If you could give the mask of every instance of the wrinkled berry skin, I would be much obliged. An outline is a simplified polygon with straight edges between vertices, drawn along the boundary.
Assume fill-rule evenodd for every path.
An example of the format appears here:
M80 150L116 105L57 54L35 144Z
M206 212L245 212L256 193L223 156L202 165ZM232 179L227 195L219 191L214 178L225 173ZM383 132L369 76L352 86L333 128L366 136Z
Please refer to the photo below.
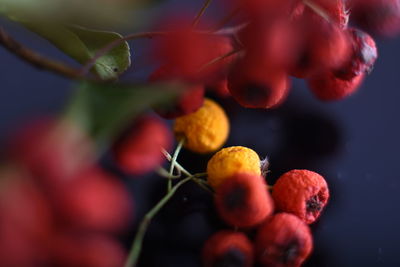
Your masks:
M69 183L65 184L63 188L54 196L57 209L62 218L75 228L80 229L96 231L117 232L125 229L129 224L133 210L133 204L130 195L122 183L115 178L98 167L94 167L81 172L74 180Z
M216 233L209 238L206 242L203 249L203 257L204 267L221 267L225 266L238 267L249 267L253 266L253 246L249 239L243 233L226 230L223 230Z
M397 0L353 0L351 19L358 25L362 28L369 32L380 35L390 37L394 36L400 33L400 2Z
M346 30L352 38L353 49L352 54L349 61L347 62L341 67L335 71L334 70L334 75L339 78L345 80L350 80L359 75L366 74L370 73L378 56L377 48L375 42L371 36L364 32L360 30L354 28L350 28Z
M169 150L172 144L172 134L165 123L155 117L149 116L145 116L138 119L128 131L115 145L113 149L115 158L121 169L127 173L135 175L141 175L151 171L162 163L164 159L160 148L163 148Z
M289 87L289 82L286 72L272 68L267 68L263 66L259 66L245 61L238 61L229 74L228 79L228 89L234 99L242 106L248 108L260 108L264 109L276 107L284 101L288 93Z
M237 173L223 181L217 188L215 194L215 203L220 217L227 223L233 226L245 228L255 226L259 224L272 214L274 206L266 185L263 179L257 175L246 173Z
M324 178L317 173L306 170L292 170L282 175L274 185L272 194L277 210L294 214L304 221L305 223L310 224L317 220L328 201L329 197L329 191L328 186Z
M163 106L155 107L154 109L157 114L166 119L172 119L192 113L199 109L203 105L204 99L204 86L195 84L188 86L188 87L178 98L174 103L171 103L167 106ZM170 81L178 78L177 76L169 72L167 66L163 66L154 71L149 77L149 81L153 82L166 81Z
M335 101L343 99L349 96L355 92L359 87L361 85L365 75L363 74L356 76L350 80L343 80L337 77L331 72L323 72L312 77L307 80L309 88L312 92L319 100L326 101Z
M310 254L312 252L313 244L311 232L308 226L302 221L294 215L286 213L280 213L273 216L272 218L261 225L258 231L255 244L257 259L261 266L288 267L297 267L301 265Z

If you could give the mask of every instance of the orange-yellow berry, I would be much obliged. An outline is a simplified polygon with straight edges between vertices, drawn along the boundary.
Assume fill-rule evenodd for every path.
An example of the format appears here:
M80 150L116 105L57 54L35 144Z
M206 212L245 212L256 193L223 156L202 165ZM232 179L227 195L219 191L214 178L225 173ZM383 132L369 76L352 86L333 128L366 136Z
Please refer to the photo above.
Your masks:
M197 153L210 153L220 148L225 142L228 136L230 127L228 118L224 110L215 102L209 99L205 99L202 107L195 112L188 115L177 118L174 124L174 130L175 134L178 139L184 138L185 140L184 146L188 149Z
M260 159L257 153L254 151L252 149L240 146L234 146L225 148L216 153L209 161L207 165L208 183L215 189L227 178L237 173L242 172L248 173L256 175L261 175Z

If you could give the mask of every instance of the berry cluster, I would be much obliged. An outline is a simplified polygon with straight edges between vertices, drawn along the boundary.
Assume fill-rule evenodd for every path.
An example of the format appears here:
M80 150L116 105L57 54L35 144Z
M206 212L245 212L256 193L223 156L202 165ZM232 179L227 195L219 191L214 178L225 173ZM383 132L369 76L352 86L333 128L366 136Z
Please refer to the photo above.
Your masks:
M156 40L153 52L155 59L163 66L151 75L150 81L178 79L188 83L188 90L169 108L158 110L159 114L166 118L174 118L191 113L201 106L204 90L208 88L223 96L231 95L241 106L249 108L274 108L284 101L289 92L290 84L290 76L306 79L312 93L320 100L329 101L342 99L354 93L359 87L367 74L371 71L378 55L375 42L371 36L362 30L347 25L352 18L350 10L355 10L354 20L365 29L372 32L395 33L400 20L399 1L380 0L360 1L326 0L248 1L239 0L228 4L232 8L239 6L242 24L229 30L213 31L199 31L191 27L185 27L185 21L179 20L180 23L170 23L169 34ZM390 10L380 17L382 10Z
M32 122L16 133L9 150L8 162L1 167L0 174L0 257L2 266L100 266L109 267L122 265L126 256L126 251L117 240L116 234L126 230L132 218L132 200L123 183L95 163L93 147L90 140L80 129L70 122L50 118Z

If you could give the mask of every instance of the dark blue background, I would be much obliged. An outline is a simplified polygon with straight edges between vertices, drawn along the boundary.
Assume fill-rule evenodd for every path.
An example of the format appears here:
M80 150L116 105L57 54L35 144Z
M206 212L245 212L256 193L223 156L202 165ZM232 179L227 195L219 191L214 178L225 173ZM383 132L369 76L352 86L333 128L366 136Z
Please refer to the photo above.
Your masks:
M283 173L294 168L307 168L318 172L325 176L331 188L331 201L320 221L312 226L315 240L315 250L307 266L400 266L400 208L400 159L399 155L400 145L399 106L400 92L399 53L400 39L378 41L379 57L374 70L357 94L343 101L335 103L321 103L314 99L302 81L295 80L288 100L279 108L271 111L245 110L229 100L221 100L231 119L232 129L228 145L242 145L251 147L263 156L269 156L271 163L271 172L267 180L272 183ZM210 197L198 188L187 185L180 192L152 224L146 237L141 266L200 266L199 251L204 240L212 233L223 226L215 216ZM32 117L61 111L72 92L73 83L61 77L35 69L0 48L0 135L2 143L16 126ZM147 177L141 180L128 180L128 185L135 195L138 219L164 194L165 184L160 178ZM20 41L45 54L68 62L73 63L45 41L15 25L0 21ZM193 171L204 171L208 157L184 152L179 161ZM132 231L122 238L128 242L134 236ZM139 60L132 71L138 70L143 62ZM140 54L134 44L135 54ZM136 75L131 72L127 77Z

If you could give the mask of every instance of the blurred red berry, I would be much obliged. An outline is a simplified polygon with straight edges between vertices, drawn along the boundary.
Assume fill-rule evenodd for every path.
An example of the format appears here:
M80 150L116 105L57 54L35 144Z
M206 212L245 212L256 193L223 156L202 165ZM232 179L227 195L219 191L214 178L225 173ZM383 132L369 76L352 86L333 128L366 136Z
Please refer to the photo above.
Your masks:
M232 266L249 267L253 266L253 246L249 239L243 233L225 230L216 233L209 238L206 242L203 249L203 261L205 267L226 266Z
M66 232L58 235L52 242L51 252L52 264L54 266L58 266L67 267L71 266L82 267L114 267L123 266L126 257L126 253L122 246L115 240L105 235L81 233L72 233Z
M160 37L155 44L154 53L156 59L163 65L170 66L168 67L182 79L194 81L204 81L222 71L232 59L232 56L214 63L206 68L205 65L213 60L226 54L232 51L233 49L230 39L226 37L210 34L202 33L186 29L169 33L167 36Z
M377 48L375 42L371 36L364 32L360 30L354 28L350 28L346 30L348 31L352 39L353 51L349 61L348 61L341 67L334 71L334 75L339 78L345 80L350 80L357 76L361 75L365 73L370 73L376 60L378 56Z
M63 120L63 121L49 118L43 119L32 121L32 122L26 125L16 133L11 142L10 154L13 159L21 163L33 173L38 178L47 185L56 185L70 179L73 175L89 165L94 161L94 147L91 141L81 128L69 121Z
M312 251L313 246L312 235L310 229L305 223L295 216L287 213L280 213L277 214L260 226L256 239L256 249L257 259L262 266L291 267L297 267L302 265L302 264Z
M308 224L310 224L317 220L328 201L329 197L329 191L328 186L324 178L317 173L306 170L292 170L282 175L273 187L273 191L272 194L277 210L294 214Z
M98 167L93 167L81 172L77 177L63 188L56 197L57 212L74 228L86 230L99 231L108 231L112 232L125 229L129 224L132 218L134 212L132 199L123 184L112 176Z
M353 0L352 13L351 19L355 21L354 22L367 31L377 34L390 37L396 35L400 33L400 2L397 0Z
M258 65L252 64L254 62L245 62L245 59L237 62L229 74L228 79L228 87L229 91L235 100L241 105L248 108L271 108L280 105L288 94L289 86L289 81L285 72L278 69L263 67Z
M154 107L157 114L166 119L172 119L192 113L196 111L203 105L204 99L204 85L190 85L178 98L174 103L166 104L164 106ZM161 67L151 74L149 80L154 82L157 81L167 81L177 79L176 75L168 72L168 67L166 66Z
M47 257L43 244L52 233L53 229L53 219L50 208L45 197L32 181L30 175L21 169L13 168L7 168L0 171L0 237L0 266L31 266L42 263Z
M312 77L307 80L309 87L315 96L319 99L323 101L331 101L340 100L349 96L355 92L359 87L361 85L364 78L364 73L356 76L350 80L343 80L337 77L331 72L326 72L318 74Z
M263 178L257 175L244 173L238 173L229 178L225 179L222 184L216 188L215 199L217 210L221 218L227 223L233 226L240 227L251 227L260 223L272 214L274 208L273 202Z
M297 60L296 58L294 66L291 71L291 75L300 78L308 77L316 73L324 70L328 70L336 68L340 66L350 58L351 54L351 40L346 32L335 26L321 19L320 23L316 23L312 20L306 20L305 22L298 25L299 31L303 33L302 39L298 47Z
M115 158L122 170L130 174L141 175L151 171L160 165L164 161L164 157L161 151L162 148L169 150L172 145L172 134L166 124L158 118L150 116L145 116L138 119L123 137L115 144L114 149Z

